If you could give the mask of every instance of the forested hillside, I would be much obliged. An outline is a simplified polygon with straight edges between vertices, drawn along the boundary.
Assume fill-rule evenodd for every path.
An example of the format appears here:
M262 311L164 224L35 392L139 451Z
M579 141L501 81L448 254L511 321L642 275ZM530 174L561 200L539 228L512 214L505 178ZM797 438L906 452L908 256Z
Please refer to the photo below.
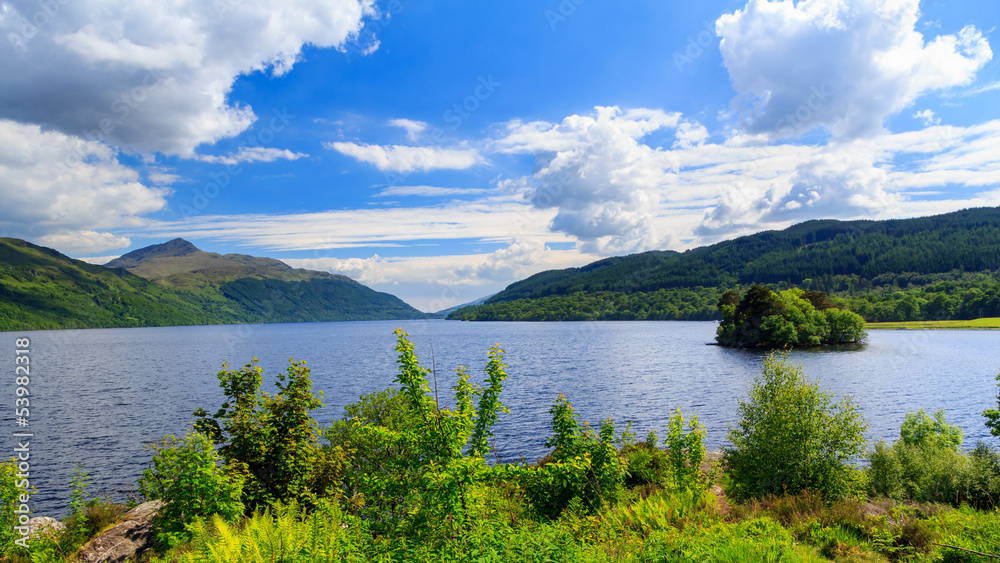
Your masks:
M158 271L165 275L155 281L143 278L123 268L108 268L72 259L54 250L17 239L0 238L0 330L20 330L278 322L361 320L419 318L427 316L391 295L377 292L345 277L293 269L276 260L236 255L229 265L216 254L204 253L185 241L171 241L168 248L150 252L138 251L123 263L135 268L143 264L146 271ZM213 265L191 271L180 269L184 260L203 259L206 254Z
M602 260L580 268L543 272L513 284L481 305L457 310L449 318L468 320L511 320L720 319L715 303L724 291L762 283L775 289L791 287L826 291L869 320L907 320L959 318L1000 315L1000 208L978 208L925 218L879 221L808 221L781 231L763 232L680 253L657 251Z

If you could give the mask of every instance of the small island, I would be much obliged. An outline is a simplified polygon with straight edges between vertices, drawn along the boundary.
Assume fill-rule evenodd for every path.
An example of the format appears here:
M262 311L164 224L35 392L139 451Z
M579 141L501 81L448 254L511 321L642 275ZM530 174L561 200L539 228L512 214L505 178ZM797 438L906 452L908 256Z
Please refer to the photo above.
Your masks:
M863 341L866 336L864 319L857 314L840 308L824 291L807 291L796 288L775 292L761 285L753 285L742 298L737 290L726 291L719 300L718 307L723 319L717 331L716 341L722 346L746 348L783 348L858 343Z

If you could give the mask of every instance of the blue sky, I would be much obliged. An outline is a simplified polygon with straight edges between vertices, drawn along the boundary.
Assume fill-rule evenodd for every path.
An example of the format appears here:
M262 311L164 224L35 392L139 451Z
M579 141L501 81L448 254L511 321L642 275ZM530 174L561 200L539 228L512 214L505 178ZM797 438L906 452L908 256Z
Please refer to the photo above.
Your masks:
M181 236L205 250L276 257L292 265L344 274L426 310L438 310L481 297L538 271L584 264L605 256L665 248L680 250L815 218L870 219L926 215L974 206L1000 205L1000 73L994 50L1000 3L862 0L647 2L618 3L578 0L540 2L288 1L273 5L260 1L17 0L0 3L0 76L0 195L0 235L24 238L99 263L136 248Z

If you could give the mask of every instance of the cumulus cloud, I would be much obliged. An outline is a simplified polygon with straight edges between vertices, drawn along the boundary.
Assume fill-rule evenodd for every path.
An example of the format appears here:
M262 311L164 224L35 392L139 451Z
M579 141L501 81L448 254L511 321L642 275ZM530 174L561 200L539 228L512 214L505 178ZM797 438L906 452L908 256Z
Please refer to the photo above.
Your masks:
M4 234L50 245L61 251L85 254L129 246L129 238L112 234L108 230L141 226L147 222L143 216L164 208L169 189L148 187L139 182L139 173L118 162L115 152L104 144L82 140L54 131L42 131L41 127L0 120L0 182L0 229Z
M923 93L969 84L992 56L988 41L971 25L952 35L940 35L928 41L915 28L919 15L919 0L818 0L786 1L750 0L743 9L720 17L716 23L722 57L741 104L746 104L747 131L781 137L800 134L819 125L828 128L837 138L854 138L880 133L884 119L906 107Z
M278 76L288 72L299 57L303 46L339 47L362 30L365 18L374 15L373 0L290 0L278 3L262 0L220 1L185 0L162 2L147 0L81 0L37 3L33 0L8 0L0 11L0 29L7 40L0 42L0 118L43 125L65 133L134 150L192 157L197 146L239 135L256 120L252 107L232 103L227 99L236 77L258 71Z
M249 162L273 162L279 160L286 160L293 161L308 156L307 154L294 152L287 149L279 149L271 147L245 147L240 148L235 154L222 156L212 155L198 155L196 159L203 162L233 165Z
M464 266L456 271L458 277L466 279L482 279L494 281L513 281L522 277L530 270L532 274L542 265L546 263L551 251L541 240L517 241L486 256L484 260L478 264Z
M460 170L469 168L484 161L476 149L454 149L392 145L387 146L362 144L351 142L332 142L323 144L326 148L331 149L361 161L376 166L380 171L403 172L426 171L438 169L447 169Z
M923 122L925 126L935 125L940 123L940 118L937 118L932 110L928 109L926 109L915 112L912 117L915 119L919 119Z
M427 127L427 123L403 118L389 120L390 125L404 129L406 131L407 137L410 141L415 141Z
M659 202L658 188L676 172L676 165L670 152L652 148L639 140L660 129L674 130L677 146L689 147L708 137L702 126L682 121L680 114L646 109L621 110L615 107L598 107L592 116L571 115L558 124L542 122L524 123L517 121L508 123L506 135L496 144L501 151L534 154L536 164L532 179L535 186L528 195L533 205L539 208L556 208L558 212L552 222L552 229L574 236L581 241L581 250L588 253L613 254L661 247L666 241L654 226L654 214Z

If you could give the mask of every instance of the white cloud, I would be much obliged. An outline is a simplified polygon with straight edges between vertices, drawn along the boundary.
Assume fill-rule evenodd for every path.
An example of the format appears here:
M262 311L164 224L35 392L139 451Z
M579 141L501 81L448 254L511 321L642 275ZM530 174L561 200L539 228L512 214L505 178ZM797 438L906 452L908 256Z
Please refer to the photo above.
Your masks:
M64 252L90 253L128 246L129 238L110 234L110 230L141 226L147 221L142 216L164 208L169 189L148 187L140 183L138 172L119 163L113 150L103 144L82 140L53 131L43 132L40 127L0 120L0 185L0 229L6 235L49 244Z
M427 123L403 118L389 120L389 124L393 126L402 128L406 131L407 137L410 141L416 141L420 135L427 127Z
M404 172L425 171L440 169L464 170L484 161L476 149L449 149L433 147L421 147L394 145L387 146L360 144L352 142L332 142L323 144L327 148L334 150L363 162L374 165L381 171Z
M993 55L987 40L972 26L961 29L957 35L941 35L928 41L914 28L919 16L919 0L818 0L786 1L750 0L743 9L720 17L716 23L723 60L742 103L747 104L747 130L781 137L799 134L816 126L825 126L838 138L853 138L880 133L885 118L903 109L924 93L969 84Z
M106 256L86 257L75 258L77 259L91 264L102 265L106 264L111 261L120 257L122 255L110 255Z
M580 266L597 258L568 250L550 250L541 243L524 241L514 243L493 253L451 254L433 256L407 256L385 257L375 254L367 258L338 258L325 256L297 259L282 259L291 266L345 275L377 290L390 292L422 311L434 312L469 302L501 290L511 282L551 268L564 268Z
M534 154L536 165L532 180L535 186L528 195L535 207L558 209L551 228L580 239L584 253L613 254L663 247L666 237L655 228L654 213L659 204L659 189L677 169L670 152L651 148L639 140L659 129L675 129L676 146L690 147L708 136L699 124L685 124L679 114L645 109L622 111L615 107L598 107L593 116L571 115L558 124L540 122L524 123L515 121L508 124L505 136L497 142L498 149L509 152Z
M488 255L478 264L470 264L455 271L459 277L466 280L479 279L483 280L511 282L536 272L547 263L551 250L540 240L528 240L524 241L515 241L508 246L498 250Z
M935 117L935 113L929 109L925 109L916 112L912 115L914 119L919 119L923 122L925 126L929 126L933 125L940 124L940 118Z
M248 246L278 250L306 250L393 245L411 245L446 240L469 240L487 242L507 242L515 238L526 239L540 238L554 242L570 242L570 237L551 234L546 227L554 214L550 210L535 214L528 204L496 197L472 201L455 201L434 206L354 209L283 215L258 214L254 215L198 216L178 221L153 223L143 229L144 236L164 238L178 237L219 240Z
M71 135L104 140L130 150L191 156L199 145L234 136L246 130L256 118L252 107L230 103L227 97L238 76L266 70L277 77L289 71L299 57L303 46L340 47L362 29L365 17L374 15L373 0L288 0L277 4L263 0L218 1L186 0L163 2L148 0L81 0L38 3L33 0L8 0L0 13L0 30L7 41L0 42L0 118L43 125ZM56 11L39 28L24 25L38 14L45 15L44 5Z
M129 246L132 242L129 238L116 236L111 233L101 233L84 230L71 233L52 234L43 236L38 240L40 244L54 248L64 253L75 254L85 254L104 251L109 249L122 248Z
M374 197L395 197L408 196L433 197L480 195L488 192L490 190L474 188L451 188L420 185L414 186L391 186L384 188L377 193Z
M241 147L235 154L223 156L209 155L199 155L194 158L203 162L233 165L249 162L273 162L279 160L287 160L292 161L309 156L307 154L294 152L287 149L279 149L271 147Z

